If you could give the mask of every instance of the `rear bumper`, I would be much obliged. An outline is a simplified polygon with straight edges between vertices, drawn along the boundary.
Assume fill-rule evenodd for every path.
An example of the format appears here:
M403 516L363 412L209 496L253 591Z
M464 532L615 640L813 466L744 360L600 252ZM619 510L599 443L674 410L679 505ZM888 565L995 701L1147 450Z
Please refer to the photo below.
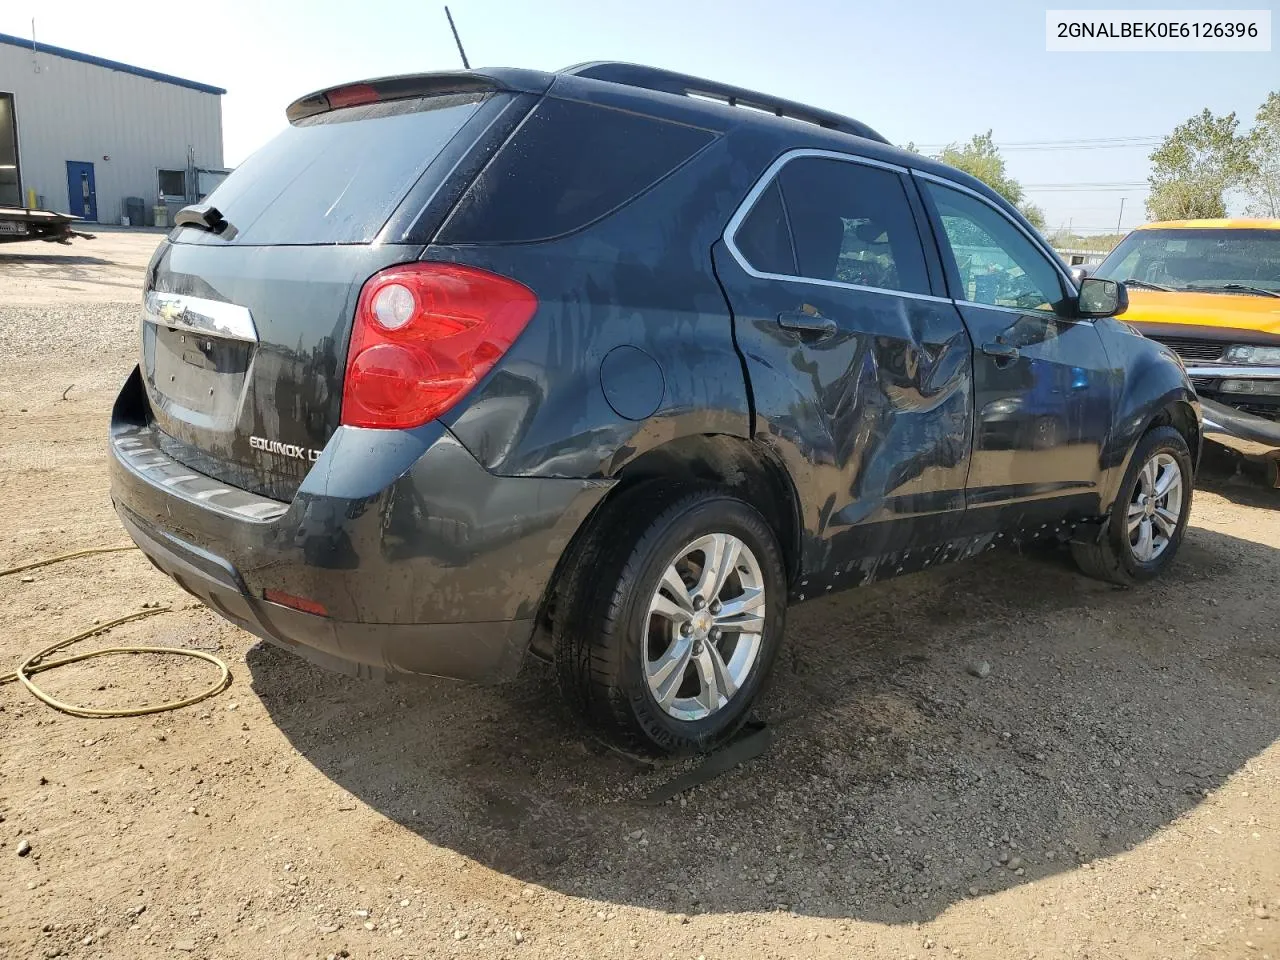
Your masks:
M159 569L231 622L325 666L363 676L422 674L486 682L506 681L518 672L557 562L583 520L609 489L606 481L496 477L484 470L442 425L431 424L413 431L337 430L291 503L263 498L197 473L162 453L153 428L130 410L140 386L134 373L117 403L111 427L110 462L112 499L126 531ZM264 599L266 590L276 590L323 605L329 616L306 613Z
M534 620L430 624L392 624L347 622L305 613L253 596L237 571L221 558L147 526L122 507L116 507L125 530L156 567L219 614L249 632L336 672L370 678L385 678L395 675L428 675L495 683L514 678L518 673L533 630Z
M1280 458L1280 422L1240 411L1216 401L1202 398L1203 421L1205 437L1247 455Z

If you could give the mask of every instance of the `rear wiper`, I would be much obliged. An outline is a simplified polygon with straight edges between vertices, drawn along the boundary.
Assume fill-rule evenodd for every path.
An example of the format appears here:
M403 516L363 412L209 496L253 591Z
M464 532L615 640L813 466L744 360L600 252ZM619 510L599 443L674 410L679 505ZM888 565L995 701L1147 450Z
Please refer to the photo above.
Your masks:
M1186 289L1201 291L1216 291L1239 292L1262 296L1280 297L1280 293L1268 289L1236 283L1228 283L1216 285L1202 285L1190 286Z
M233 235L234 230L219 210L215 207L207 203L191 204L183 208L175 215L175 226L193 226L217 234L223 234L230 230Z
M1173 288L1134 278L1130 278L1123 281L1127 286L1137 286L1164 292L1172 292Z

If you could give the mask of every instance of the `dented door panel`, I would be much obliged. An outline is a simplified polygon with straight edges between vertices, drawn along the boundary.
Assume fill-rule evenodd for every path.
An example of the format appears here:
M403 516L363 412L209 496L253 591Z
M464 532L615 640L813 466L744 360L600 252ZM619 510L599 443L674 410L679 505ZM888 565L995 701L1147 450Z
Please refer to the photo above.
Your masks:
M1035 528L1071 513L1092 517L1099 513L1100 459L1109 434L1120 372L1112 369L1097 330L1091 322L1061 318L1042 311L1017 311L966 303L960 309L976 343L1000 343L1013 351L1009 357L990 356L978 349L974 358L977 422L968 488L969 528L998 528L1008 531Z
M925 550L950 541L962 516L972 428L972 345L954 305L945 300L794 280L767 279L749 275L720 242L714 252L717 272L734 309L735 332L754 398L754 437L773 446L790 473L797 489L804 532L798 593L835 588L842 574L851 585L868 576L858 563L874 557L872 578L897 572L904 562L923 562ZM823 340L780 326L778 316L796 312L831 321L835 331Z

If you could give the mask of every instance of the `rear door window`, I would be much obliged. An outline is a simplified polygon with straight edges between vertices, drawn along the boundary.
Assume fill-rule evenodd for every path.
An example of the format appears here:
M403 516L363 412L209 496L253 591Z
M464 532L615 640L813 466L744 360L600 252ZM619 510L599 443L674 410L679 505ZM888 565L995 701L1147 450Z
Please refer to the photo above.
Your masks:
M895 171L842 159L807 156L788 161L734 235L735 246L753 268L764 273L794 276L871 288L921 294L931 293L921 240L901 176ZM785 221L778 215L785 209Z
M759 272L778 275L794 276L798 273L795 258L794 246L782 201L780 187L775 179L759 197L734 237L735 244L748 263Z
M262 245L367 243L372 241L402 199L432 161L475 113L485 96L468 94L384 102L344 108L304 118L285 130L233 171L206 200L220 211L235 231L230 240L191 227L176 232L177 242Z

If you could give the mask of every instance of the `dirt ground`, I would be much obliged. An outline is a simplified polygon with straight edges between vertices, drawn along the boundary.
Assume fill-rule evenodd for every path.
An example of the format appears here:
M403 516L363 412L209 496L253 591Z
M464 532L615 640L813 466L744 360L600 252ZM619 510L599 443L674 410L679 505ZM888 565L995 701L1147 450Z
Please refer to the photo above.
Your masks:
M193 602L135 552L87 558L0 580L0 663L153 601L176 610L116 629L88 644L151 642L212 650L232 664L233 686L200 706L137 720L80 720L51 711L14 684L0 688L0 957L259 958L555 957L720 958L1280 958L1280 495L1221 457L1206 466L1181 559L1165 581L1126 592L1083 578L1059 555L988 554L977 560L799 606L790 616L788 645L761 711L776 736L766 755L662 807L638 802L686 765L648 766L609 751L574 726L557 701L548 669L530 662L518 683L493 690L448 682L378 686L329 674L262 644ZM104 436L111 399L136 357L137 289L155 234L102 233L96 241L0 248L0 568L83 547L127 542L108 503ZM201 688L213 675L194 661L125 657L73 666L45 678L56 695L99 706L161 701ZM985 680L967 672L979 660L992 665Z

